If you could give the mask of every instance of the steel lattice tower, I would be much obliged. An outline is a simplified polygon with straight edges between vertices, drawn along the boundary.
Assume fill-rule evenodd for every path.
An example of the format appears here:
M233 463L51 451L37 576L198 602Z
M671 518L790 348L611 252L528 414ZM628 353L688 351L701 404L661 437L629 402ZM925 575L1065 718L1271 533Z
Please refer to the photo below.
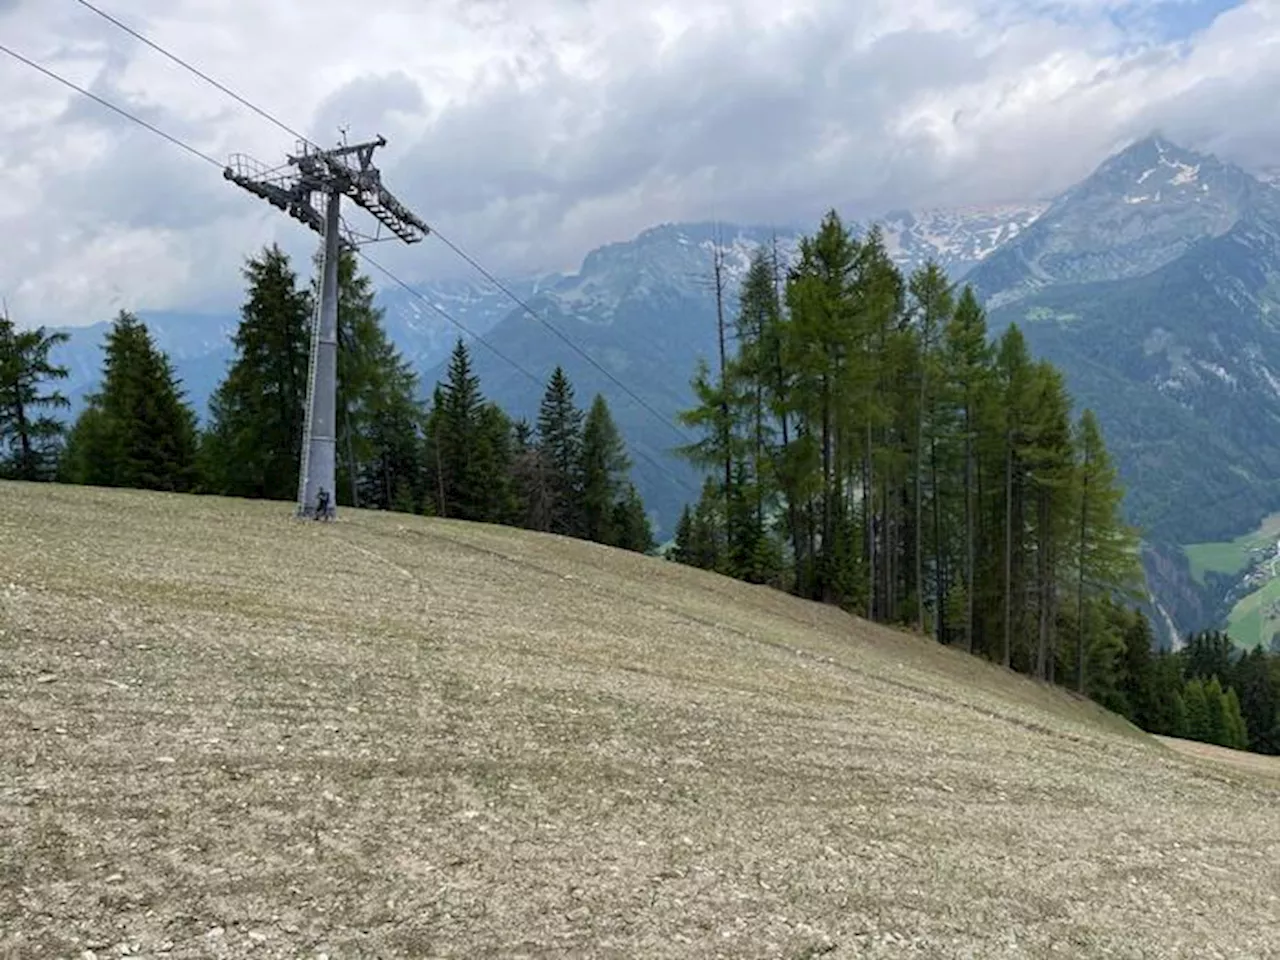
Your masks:
M338 263L342 249L355 249L365 243L395 238L410 244L423 240L430 228L383 187L379 170L371 163L374 150L387 144L381 135L376 140L324 150L307 143L281 167L269 168L241 154L231 156L224 177L309 226L322 237L320 296L313 326L297 505L298 517L316 517L319 492L328 492L328 517L336 516L336 387L338 336ZM360 234L343 225L340 202L344 196L371 214L379 223L374 235Z

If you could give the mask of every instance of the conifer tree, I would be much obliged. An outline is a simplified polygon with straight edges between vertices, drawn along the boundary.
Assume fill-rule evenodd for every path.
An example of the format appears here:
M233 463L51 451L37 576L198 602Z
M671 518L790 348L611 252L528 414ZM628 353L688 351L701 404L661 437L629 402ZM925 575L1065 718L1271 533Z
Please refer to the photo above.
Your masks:
M291 500L297 496L310 350L313 298L299 287L286 253L273 244L248 261L242 273L248 284L246 300L241 309L241 322L233 338L235 354L226 377L214 392L210 402L211 421L201 444L201 466L207 488L215 493L260 499Z
M376 387L364 399L361 428L366 442L367 459L358 464L358 502L365 507L403 512L420 512L429 498L422 433L425 415L415 396L418 384L417 377L403 359L387 344L379 365L384 375Z
M1229 636L1222 632L1214 630L1202 632L1191 637L1182 652L1186 665L1186 673L1188 677L1197 677L1207 682L1212 676L1229 677L1231 673L1234 649Z
M49 355L53 348L69 340L67 333L47 332L44 327L19 332L10 317L0 315L0 477L29 481L50 480L56 474L59 446L66 428L62 422L44 411L70 406L67 398L55 389L48 389L46 384L67 377L67 368L50 362Z
M1124 630L1124 642L1125 646L1120 681L1121 690L1130 708L1128 715L1138 725L1149 730L1154 729L1158 722L1155 717L1157 692L1154 659L1151 654L1153 637L1150 622L1141 611L1134 611Z
M1087 624L1086 634L1089 638L1089 644L1083 652L1088 662L1085 672L1089 680L1087 695L1109 709L1132 719L1134 715L1133 705L1126 694L1125 669L1128 647L1126 640L1126 630L1131 621L1126 611L1116 605L1108 598L1093 599L1082 608ZM1069 649L1068 663L1081 654L1079 650Z
M548 466L552 504L550 531L569 536L580 536L584 523L582 508L583 480L581 473L583 438L583 414L575 405L573 388L561 367L557 366L548 382L541 404L537 422L539 444Z
M1038 623L1034 674L1041 679L1053 680L1052 667L1055 657L1053 628L1061 576L1072 531L1070 507L1073 501L1074 464L1069 415L1070 405L1062 375L1048 363L1040 362L1034 368L1033 416L1027 444L1021 453L1029 468L1035 508L1031 518L1035 547L1036 602Z
M195 414L186 403L167 356L157 349L145 325L132 314L121 311L106 336L103 386L93 395L70 435L66 460L66 477L74 483L180 492L192 491L197 481L197 439Z
M1200 678L1196 677L1186 682L1183 694L1185 706L1185 736L1190 739L1205 742L1212 742L1213 732L1212 718L1204 684Z
M578 469L582 484L580 508L582 520L581 535L586 539L605 544L616 544L619 532L615 526L616 509L624 490L625 479L631 465L622 440L603 396L597 393L586 417L582 433L581 464Z
M1151 659L1150 680L1150 708L1143 726L1154 733L1177 737L1189 736L1185 691L1181 658L1168 651L1161 651Z
M974 604L977 587L978 516L977 483L978 434L982 405L987 396L991 380L990 365L990 349L987 343L985 316L970 287L966 286L946 330L947 370L954 388L954 399L957 409L957 426L960 433L963 515L964 530L962 556L963 580L966 599L963 626L964 646L967 651L973 651L975 625Z
M438 386L428 424L433 456L428 459L429 487L437 493L436 516L479 521L488 519L489 505L485 485L494 479L484 473L486 456L482 455L481 444L482 420L485 403L480 390L479 378L473 373L469 351L463 341L459 338L451 355L445 383ZM490 417L488 441L492 441L493 422Z
M743 412L748 486L743 485L741 493L749 499L753 508L751 539L765 537L767 528L767 516L773 506L776 490L772 467L775 457L775 439L778 434L774 412L770 409L768 385L772 378L774 344L781 321L781 311L773 261L762 248L753 254L742 284L735 329L738 354L730 364L729 382L735 385L735 398Z
M1137 538L1123 523L1120 514L1122 495L1095 416L1091 410L1084 410L1075 437L1077 473L1076 487L1078 503L1077 558L1077 610L1083 611L1087 594L1098 591L1132 593L1141 576L1137 550ZM1082 615L1077 625L1077 665L1076 688L1080 693L1085 691L1085 624Z
M1207 714L1207 723L1204 741L1223 746L1228 746L1233 733L1229 728L1224 692L1219 679L1215 674L1204 686Z
M1118 518L1120 491L1095 422L1073 429L1070 398L1059 370L1032 359L1018 327L1007 329L995 347L988 343L985 316L971 289L952 300L952 286L937 266L919 271L905 284L877 228L858 238L830 211L813 236L804 237L784 283L776 251L755 253L742 286L734 355L726 354L719 378L701 361L694 375L695 404L682 417L698 436L683 452L709 474L700 499L680 520L673 557L746 579L786 584L799 595L837 604L884 622L924 625L929 619L939 638L1051 681L1069 663L1075 681L1115 709L1180 729L1181 672L1158 691L1149 657L1149 626L1121 608L1137 551ZM771 535L777 519L789 550Z
M939 524L933 524L933 537L926 538L925 492L927 480L937 483L939 473L928 466L936 461L937 434L945 426L940 421L940 401L945 385L940 346L943 332L953 311L950 285L940 266L931 261L911 276L909 288L913 301L913 313L919 357L916 363L917 394L914 399L916 420L912 437L913 457L911 470L913 477L912 497L914 514L912 524L913 598L918 632L924 633L927 601L925 552L927 540L932 539L934 552L929 568L934 573L942 567L939 555L942 545L938 536ZM938 506L940 493L936 487L928 491L932 502ZM934 616L940 628L942 618Z
M424 498L422 465L420 459L423 412L416 400L419 388L417 375L388 338L383 323L383 311L375 305L372 285L368 276L358 272L354 255L346 250L339 261L337 407L339 440L337 485L340 502L390 510L397 501L415 508Z
M551 482L551 470L544 452L535 440L532 429L526 421L520 420L514 426L513 479L518 511L518 524L528 529L543 532L550 530L555 505Z
M724 572L726 554L723 518L720 511L720 496L716 480L709 477L705 479L701 497L692 509L686 507L677 526L672 558L684 564L708 570Z
M1233 680L1232 685L1237 690L1242 714L1249 734L1249 749L1262 753L1280 753L1280 744L1272 735L1277 726L1277 712L1280 707L1280 689L1272 684L1267 653L1259 647L1241 656L1232 674ZM1275 657L1276 662L1280 662L1280 657Z
M656 548L651 526L638 491L631 483L627 483L623 492L613 507L613 545L626 550L641 553L650 553Z
M1249 739L1246 723L1241 711L1240 701L1235 688L1228 688L1223 698L1224 726L1222 744L1242 751L1248 747Z
M1007 668L1012 665L1013 635L1025 633L1025 585L1028 545L1026 536L1028 499L1027 488L1028 466L1026 455L1030 440L1035 399L1032 365L1023 335L1016 324L1010 326L1000 338L997 349L997 371L1001 402L1003 514L1001 524L1004 534L1002 547L1003 571L1001 578L1002 613L1001 617L1002 661Z

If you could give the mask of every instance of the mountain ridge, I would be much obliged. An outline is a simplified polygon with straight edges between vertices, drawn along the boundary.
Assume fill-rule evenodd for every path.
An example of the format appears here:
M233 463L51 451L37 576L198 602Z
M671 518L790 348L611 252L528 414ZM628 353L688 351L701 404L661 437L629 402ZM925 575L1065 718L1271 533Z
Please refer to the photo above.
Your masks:
M1280 214L1280 192L1239 168L1211 156L1182 148L1160 137L1150 137L1132 144L1103 162L1092 175L1057 196L1037 220L977 266L969 277L981 299L993 309L1045 286L1121 279L1147 274L1186 253L1195 241L1227 232L1251 207L1264 206Z

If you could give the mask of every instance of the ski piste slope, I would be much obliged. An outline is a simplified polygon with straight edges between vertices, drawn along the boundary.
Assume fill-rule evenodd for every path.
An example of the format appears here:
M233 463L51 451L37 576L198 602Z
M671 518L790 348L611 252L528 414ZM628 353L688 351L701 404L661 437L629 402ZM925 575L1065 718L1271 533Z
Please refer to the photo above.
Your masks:
M1280 949L1280 772L1180 753L1087 703L934 644L762 588L599 546L503 528L343 509L334 525L293 521L288 504L0 483L0 957L353 957L1271 957Z

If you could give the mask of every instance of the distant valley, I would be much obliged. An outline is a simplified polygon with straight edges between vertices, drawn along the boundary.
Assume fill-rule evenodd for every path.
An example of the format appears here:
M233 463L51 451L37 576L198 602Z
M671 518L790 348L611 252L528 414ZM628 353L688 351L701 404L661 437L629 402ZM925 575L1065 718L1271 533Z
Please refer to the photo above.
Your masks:
M1280 653L1280 513L1266 519L1257 529L1230 541L1193 544L1186 548L1193 576L1217 598L1217 610L1226 618L1229 632L1242 647L1258 646Z

